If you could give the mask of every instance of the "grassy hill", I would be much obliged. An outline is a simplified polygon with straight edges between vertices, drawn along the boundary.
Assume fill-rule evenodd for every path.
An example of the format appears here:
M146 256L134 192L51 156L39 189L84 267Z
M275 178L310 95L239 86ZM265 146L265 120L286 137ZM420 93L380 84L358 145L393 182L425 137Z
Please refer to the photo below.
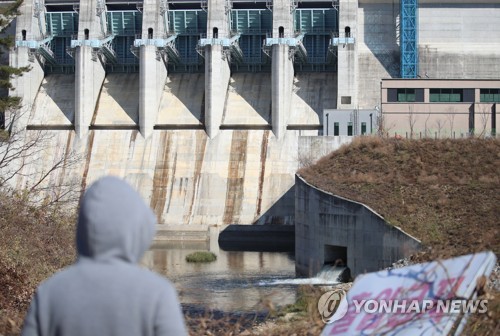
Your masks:
M410 234L420 239L429 249L424 258L429 260L438 257L446 257L489 249L498 254L500 250L499 224L500 210L500 141L484 139L438 140L405 140L385 139L368 137L356 139L352 144L343 147L320 160L314 165L300 170L299 174L312 184L322 189L366 204L383 216L390 223L398 226Z
M487 250L492 250L499 258L500 246L500 139L422 140L399 140L367 137L358 139L321 159L314 165L302 169L298 172L310 183L326 191L366 204L383 216L388 222L399 227L421 240L424 245L424 252L412 257L414 263ZM489 300L488 314L472 315L465 328L463 335L497 335L500 328L500 294L495 290L489 290L480 297ZM498 274L494 273L491 278L498 280Z

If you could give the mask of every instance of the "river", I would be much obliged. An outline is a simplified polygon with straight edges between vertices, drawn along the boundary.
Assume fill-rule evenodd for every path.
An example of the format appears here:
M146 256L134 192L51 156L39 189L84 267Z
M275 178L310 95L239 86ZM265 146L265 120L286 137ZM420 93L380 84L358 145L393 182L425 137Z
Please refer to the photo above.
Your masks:
M164 242L154 244L152 248L146 252L142 262L143 265L167 277L174 285L178 292L179 298L183 306L198 307L228 312L265 311L269 304L280 306L295 302L297 286L293 281L295 274L293 254L282 252L230 252L219 249L217 244L210 246L209 242ZM186 254L196 251L210 251L217 255L217 261L209 263L189 263L185 261Z

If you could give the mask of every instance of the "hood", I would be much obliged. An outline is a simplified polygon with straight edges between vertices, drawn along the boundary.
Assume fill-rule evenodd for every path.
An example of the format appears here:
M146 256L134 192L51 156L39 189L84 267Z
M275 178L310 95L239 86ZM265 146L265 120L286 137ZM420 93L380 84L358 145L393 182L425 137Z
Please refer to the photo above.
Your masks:
M136 264L150 245L155 233L156 218L152 211L136 191L124 181L115 177L103 177L91 185L85 193L82 200L79 213L76 237L78 254L82 256L98 260L120 259Z

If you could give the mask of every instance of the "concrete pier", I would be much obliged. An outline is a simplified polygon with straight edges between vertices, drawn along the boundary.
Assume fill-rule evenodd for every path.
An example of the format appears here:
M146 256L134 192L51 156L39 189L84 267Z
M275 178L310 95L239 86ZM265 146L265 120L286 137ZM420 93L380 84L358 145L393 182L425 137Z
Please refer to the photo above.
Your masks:
M224 109L225 99L229 82L230 74L230 70L228 60L223 55L223 49L222 45L213 44L205 47L205 65L206 69L205 76L205 123L206 131L209 137L213 138L218 134L222 119Z
M273 132L277 138L282 137L286 131L286 126L290 111L290 103L292 99L292 91L294 70L293 67L293 58L289 53L289 47L286 43L286 38L293 38L293 18L291 5L291 1L281 0L273 1L273 38L278 39L278 43L272 46L272 119L272 126Z
M281 138L286 131L286 126L290 108L290 104L292 97L293 75L293 63L289 56L289 46L285 44L277 44L272 46L272 128L276 137Z
M93 115L105 76L105 68L103 60L90 45L83 45L75 47L75 129L77 136L82 137L86 135ZM90 0L80 2L79 19L78 40L98 40L104 38L107 32L106 24L105 11L97 17L97 0Z
M23 4L19 10L20 14L17 18L15 34L15 39L21 43L10 53L9 58L10 65L17 68L29 67L32 69L11 81L16 90L11 91L9 95L21 98L23 108L17 116L18 120L17 125L26 125L32 105L44 78L43 61L41 58L35 56L27 45L28 42L42 41L46 34L45 17L42 5L38 10L33 2L28 2ZM12 116L6 115L6 124Z
M167 65L164 58L158 52L157 48L153 43L154 39L162 39L167 37L168 21L164 16L168 13L161 10L159 0L144 0L143 14L142 39L150 42L140 46L139 87L139 125L141 134L147 139L152 133L158 111L160 106L160 102L165 84L167 79Z
M229 25L228 10L229 2L226 0L209 0L208 13L207 38L212 39L212 44L205 46L205 125L208 136L212 138L218 134L221 123L224 110L224 106L230 77L230 69L229 58L224 55L223 47L220 43L220 40L229 38Z
M358 68L357 47L356 43L341 43L338 47L338 80L337 109L351 108L355 108L359 105L358 98ZM345 0L339 2L339 36L345 38L354 38L355 42L357 34L358 0Z

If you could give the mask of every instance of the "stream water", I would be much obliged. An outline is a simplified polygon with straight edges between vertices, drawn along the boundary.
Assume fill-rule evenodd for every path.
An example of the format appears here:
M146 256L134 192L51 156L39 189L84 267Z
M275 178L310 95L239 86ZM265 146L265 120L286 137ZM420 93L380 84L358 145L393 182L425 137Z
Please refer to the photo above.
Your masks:
M276 306L281 306L295 302L297 293L297 286L301 284L334 284L335 280L318 277L306 279L302 278L295 278L295 269L293 255L289 253L277 252L229 252L219 249L217 244L211 244L203 242L166 242L153 245L152 249L147 252L142 262L145 266L167 277L174 285L178 292L180 300L184 307L209 309L228 312L238 312L261 311L266 310L269 304ZM185 258L190 252L203 251L213 251L217 256L216 262L199 264L186 262Z

